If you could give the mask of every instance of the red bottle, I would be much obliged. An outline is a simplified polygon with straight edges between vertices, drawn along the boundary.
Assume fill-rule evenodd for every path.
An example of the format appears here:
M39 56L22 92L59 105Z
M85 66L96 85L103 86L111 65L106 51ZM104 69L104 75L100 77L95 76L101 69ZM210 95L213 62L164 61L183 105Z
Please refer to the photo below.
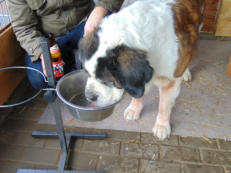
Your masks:
M52 62L53 69L55 78L58 80L59 79L64 75L64 62L61 57L61 52L57 44L56 43L54 44L50 47L50 51Z

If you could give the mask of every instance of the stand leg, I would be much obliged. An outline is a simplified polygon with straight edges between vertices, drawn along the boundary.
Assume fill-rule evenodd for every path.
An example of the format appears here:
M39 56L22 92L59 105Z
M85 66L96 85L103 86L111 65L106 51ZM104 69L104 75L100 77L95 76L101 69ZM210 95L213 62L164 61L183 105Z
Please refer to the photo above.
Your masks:
M67 146L66 141L65 137L66 138L63 126L63 123L60 111L59 103L58 102L56 98L55 102L50 103L52 104L52 106L56 122L56 126L58 135L60 142L61 149L63 153L67 154Z
M60 172L65 169L65 166L67 161L67 157L68 153L66 152L62 152L62 155L60 159L58 171L59 170ZM66 136L66 144L68 148L67 147L67 151L69 149L70 139L71 141L71 136Z
M105 133L98 133L94 132L96 133L86 132L67 132L64 134L67 136L65 137L70 136L73 138L86 139L99 140L107 138L107 134ZM58 138L58 136L57 132L53 132L37 131L33 131L32 133L32 137L41 138Z
M60 172L56 170L42 170L28 169L18 169L16 173L104 173L101 171L94 172L90 171L76 171L66 170L62 172Z

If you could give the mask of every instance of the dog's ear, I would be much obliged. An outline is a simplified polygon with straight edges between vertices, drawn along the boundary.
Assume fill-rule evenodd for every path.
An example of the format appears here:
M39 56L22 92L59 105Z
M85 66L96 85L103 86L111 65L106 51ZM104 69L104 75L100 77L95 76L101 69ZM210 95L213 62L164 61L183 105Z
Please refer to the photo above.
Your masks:
M99 64L104 64L104 69L109 72L128 93L132 96L136 98L143 96L145 88L145 84L151 80L153 74L153 70L151 66L149 64L146 58L146 54L145 52L129 48L125 46L119 46L107 52L107 57L105 58L99 59Z
M90 59L94 53L95 53L98 47L99 43L99 39L97 33L97 31L100 29L98 28L96 29L92 32L91 32L85 36L85 37L80 40L78 45L79 53L78 51L79 55L78 56L80 60L82 63L86 60Z

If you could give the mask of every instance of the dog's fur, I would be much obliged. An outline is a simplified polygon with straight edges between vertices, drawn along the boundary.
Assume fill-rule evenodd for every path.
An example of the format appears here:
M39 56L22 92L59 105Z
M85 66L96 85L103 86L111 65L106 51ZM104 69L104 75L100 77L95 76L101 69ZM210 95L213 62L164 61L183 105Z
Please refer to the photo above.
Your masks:
M172 107L179 92L182 78L190 81L191 75L187 68L189 63L192 58L197 39L199 34L200 24L202 20L203 0L127 0L124 4L119 12L106 17L100 24L98 28L93 33L89 34L79 44L81 60L85 69L89 74L89 76L85 91L86 96L90 99L94 101L100 106L105 106L116 102L122 97L124 90L133 97L132 101L124 113L125 120L134 120L138 119L143 107L143 102L145 92L154 84L159 88L160 95L159 112L153 129L154 135L163 140L170 135L170 115Z

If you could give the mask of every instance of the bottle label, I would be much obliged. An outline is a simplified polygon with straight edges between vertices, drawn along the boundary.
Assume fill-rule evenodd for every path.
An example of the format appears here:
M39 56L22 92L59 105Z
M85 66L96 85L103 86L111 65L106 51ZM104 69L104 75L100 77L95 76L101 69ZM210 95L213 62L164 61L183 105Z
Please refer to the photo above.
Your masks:
M63 60L59 60L58 62L54 62L52 63L53 67L54 75L55 77L59 77L63 76L64 72L63 64L64 66L64 64Z
M51 47L50 48L50 52L53 53L58 53L56 52L60 51L58 45L56 44Z

